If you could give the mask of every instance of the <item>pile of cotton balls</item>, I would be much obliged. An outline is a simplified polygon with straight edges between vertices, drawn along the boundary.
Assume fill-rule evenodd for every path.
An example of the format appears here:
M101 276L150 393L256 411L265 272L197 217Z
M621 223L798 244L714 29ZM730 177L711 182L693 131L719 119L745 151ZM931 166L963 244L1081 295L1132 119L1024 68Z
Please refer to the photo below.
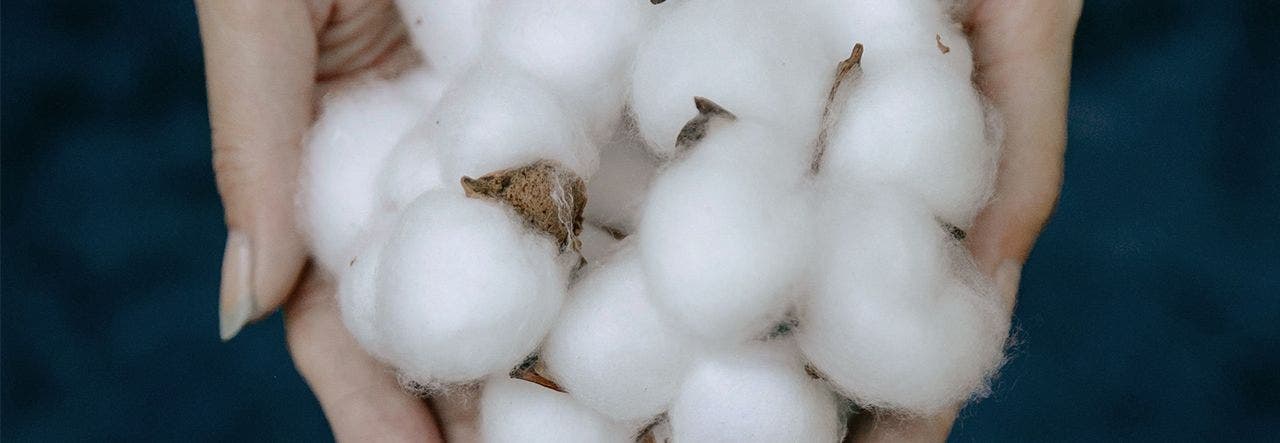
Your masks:
M933 414L980 395L1002 361L1010 310L978 271L960 239L992 192L1000 131L971 80L974 67L967 41L946 0L670 0L546 0L538 1L400 0L401 11L424 65L390 80L373 79L328 97L308 138L299 197L302 223L319 266L336 281L343 320L361 345L412 385L432 394L479 386L479 434L487 441L632 441L659 433L678 442L735 441L838 441L853 407L908 414ZM529 184L502 174L489 182L504 192L545 192L552 209L520 213L510 200L472 195L458 181L541 162L586 182L586 214L571 214L560 179ZM554 236L529 222L538 215L564 225ZM533 365L548 387L509 375Z

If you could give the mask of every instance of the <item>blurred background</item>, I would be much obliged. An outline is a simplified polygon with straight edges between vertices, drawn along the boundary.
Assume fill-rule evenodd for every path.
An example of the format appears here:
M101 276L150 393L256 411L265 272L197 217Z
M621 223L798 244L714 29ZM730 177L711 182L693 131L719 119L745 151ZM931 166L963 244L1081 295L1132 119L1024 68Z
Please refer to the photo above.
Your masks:
M1230 440L1273 441L1280 432L1280 5L1279 1L1110 0L1087 2L1076 42L1065 183L1059 208L1026 266L1015 322L1018 343L991 396L961 413L952 441ZM201 51L191 2L51 1L5 2L0 12L2 191L0 263L0 439L7 441L122 440L330 440L322 412L288 359L279 314L245 331L228 344L218 341L217 288L225 233L212 174Z

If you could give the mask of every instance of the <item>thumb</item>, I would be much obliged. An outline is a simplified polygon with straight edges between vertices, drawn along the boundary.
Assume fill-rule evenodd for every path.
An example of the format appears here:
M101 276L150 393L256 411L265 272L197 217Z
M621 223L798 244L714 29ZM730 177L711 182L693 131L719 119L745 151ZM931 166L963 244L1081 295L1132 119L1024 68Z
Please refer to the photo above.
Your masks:
M273 312L292 291L306 258L305 244L294 223L294 198L301 139L312 117L312 96L315 82L316 44L311 17L303 2L266 2L254 0L197 1L206 68L213 146L213 162L228 229L220 298L220 333L224 341L234 336L246 323Z
M993 200L979 216L970 235L970 248L983 271L993 278L1011 307L1016 295L1021 268L1056 203L1062 181L1063 159L1066 141L1066 120L1072 41L1082 2L1078 0L1062 1L1016 2L1010 4L986 2L970 16L975 62L978 67L977 83L1003 116L1005 139Z

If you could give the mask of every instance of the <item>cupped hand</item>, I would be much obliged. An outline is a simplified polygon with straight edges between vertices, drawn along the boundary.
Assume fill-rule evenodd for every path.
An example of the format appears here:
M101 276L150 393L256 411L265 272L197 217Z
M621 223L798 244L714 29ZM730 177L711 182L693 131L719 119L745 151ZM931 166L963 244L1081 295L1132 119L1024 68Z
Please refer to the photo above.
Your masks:
M222 338L230 339L247 323L285 306L289 346L296 365L315 393L339 440L441 440L427 404L400 389L391 372L364 353L343 326L329 284L307 268L307 250L294 222L294 200L302 138L313 120L318 97L368 73L391 75L417 62L391 0L314 0L299 2L244 0L197 0L208 82L214 165L228 228L220 306ZM963 13L975 57L978 84L1003 116L1005 137L995 196L967 237L974 256L1012 306L1023 264L1055 203L1061 183L1072 40L1083 0L973 0ZM855 441L945 441L956 411L934 417L908 418L889 416L861 417L849 436Z
M221 337L228 341L247 323L284 307L289 348L295 364L317 397L338 441L440 441L440 433L425 402L400 389L392 372L364 353L345 329L332 296L332 286L307 266L307 249L294 221L294 203L302 141L315 116L317 100L327 92L369 75L391 76L418 61L392 0L312 0L306 1L196 0L204 51L213 146L213 162L228 229L220 298Z
M1000 293L1012 308L1016 297L1022 266L1055 205L1061 184L1066 137L1066 118L1072 42L1084 0L971 0L961 15L973 49L977 84L1003 117L1004 141L994 196L966 237L969 247L982 271L993 279ZM886 416L857 417L848 440L859 443L880 442L945 442L960 405L954 411L937 416L920 418Z

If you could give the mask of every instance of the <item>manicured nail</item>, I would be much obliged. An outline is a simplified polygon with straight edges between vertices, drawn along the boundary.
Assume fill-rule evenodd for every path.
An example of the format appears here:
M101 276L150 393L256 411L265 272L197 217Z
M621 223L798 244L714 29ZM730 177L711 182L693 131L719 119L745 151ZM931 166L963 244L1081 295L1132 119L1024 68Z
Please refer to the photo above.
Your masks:
M1019 261L1010 259L1003 262L996 270L993 278L996 289L1003 299L1010 310L1011 310L1016 299L1020 281L1020 276L1023 264Z
M230 340L251 320L256 310L256 303L253 296L252 283L252 273L253 259L250 242L248 236L238 231L230 231L228 235L223 260L220 295L220 336L223 341Z

